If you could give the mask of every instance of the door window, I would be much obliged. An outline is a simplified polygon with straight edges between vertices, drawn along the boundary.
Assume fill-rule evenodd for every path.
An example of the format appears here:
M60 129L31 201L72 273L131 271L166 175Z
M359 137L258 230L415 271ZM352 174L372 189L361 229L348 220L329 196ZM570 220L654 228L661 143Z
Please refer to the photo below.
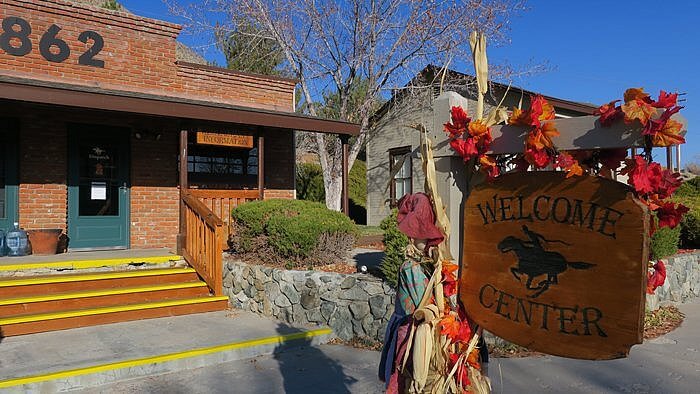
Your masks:
M119 151L116 147L103 143L97 143L85 144L81 143L79 150L79 216L118 216L120 211L119 202L120 180L118 167L119 159Z

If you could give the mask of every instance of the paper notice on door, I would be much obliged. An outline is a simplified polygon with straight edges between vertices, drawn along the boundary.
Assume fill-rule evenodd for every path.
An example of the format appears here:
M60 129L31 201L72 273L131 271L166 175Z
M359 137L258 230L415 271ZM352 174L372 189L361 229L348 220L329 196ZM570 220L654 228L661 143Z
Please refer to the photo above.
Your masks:
M91 185L91 200L106 200L106 196L107 186L106 182L92 182Z

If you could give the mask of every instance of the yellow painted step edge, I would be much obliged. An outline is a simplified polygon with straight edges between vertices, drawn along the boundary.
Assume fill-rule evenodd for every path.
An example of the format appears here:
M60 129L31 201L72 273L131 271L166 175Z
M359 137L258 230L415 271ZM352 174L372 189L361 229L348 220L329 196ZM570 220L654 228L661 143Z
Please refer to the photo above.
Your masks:
M83 375L125 368L130 368L143 365L159 363L200 356L231 350L264 345L277 344L281 344L285 342L300 339L304 339L331 334L332 330L327 328L255 339L232 343L161 355L129 360L49 373L9 379L0 381L0 388L4 388Z
M154 286L145 286L100 290L66 293L62 293L40 296L14 298L10 299L0 299L0 306L9 305L33 303L48 301L53 301L104 296L156 291L179 289L198 287L207 287L207 283L200 281L198 282L188 282L169 284Z
M29 285L54 283L82 281L106 279L129 278L147 276L152 276L174 274L191 273L196 271L192 268L147 269L130 271L104 272L102 273L80 274L70 274L66 275L62 274L37 277L23 277L0 280L0 287L18 286Z
M89 260L80 260L57 262L46 262L18 264L4 265L0 265L0 272L7 271L15 271L47 268L50 269L83 269L123 265L133 263L159 264L171 261L177 261L183 258L177 255L168 255L166 256L138 257L134 258L95 259Z
M197 304L227 300L228 296L208 297L203 297L146 303L125 305L77 310L63 312L28 315L5 318L0 318L0 326L49 320L95 315L99 315L113 313L138 310L154 309L156 308Z

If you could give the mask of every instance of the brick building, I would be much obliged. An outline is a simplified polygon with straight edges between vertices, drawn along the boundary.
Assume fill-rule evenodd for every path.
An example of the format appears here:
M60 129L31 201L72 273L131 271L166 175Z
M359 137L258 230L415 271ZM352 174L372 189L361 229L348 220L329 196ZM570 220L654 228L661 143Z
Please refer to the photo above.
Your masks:
M15 220L25 229L60 228L67 233L71 250L91 249L175 247L182 230L183 201L186 193L196 197L223 219L227 219L229 209L242 201L260 198L294 198L294 130L337 133L340 137L358 133L357 125L306 117L293 113L296 80L242 73L175 60L179 25L63 0L3 0L0 4L0 222L0 229L8 229Z

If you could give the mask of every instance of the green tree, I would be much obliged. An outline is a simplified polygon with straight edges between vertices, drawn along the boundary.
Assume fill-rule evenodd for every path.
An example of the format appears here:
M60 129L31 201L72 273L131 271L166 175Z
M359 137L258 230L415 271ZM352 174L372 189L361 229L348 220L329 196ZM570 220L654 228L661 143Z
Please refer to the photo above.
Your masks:
M215 28L215 34L217 46L223 53L227 62L226 67L233 70L268 75L280 75L284 73L281 67L284 62L284 56L281 49L274 40L266 36L263 30L258 28L250 19L240 17L233 24L234 31L226 29L219 25Z

